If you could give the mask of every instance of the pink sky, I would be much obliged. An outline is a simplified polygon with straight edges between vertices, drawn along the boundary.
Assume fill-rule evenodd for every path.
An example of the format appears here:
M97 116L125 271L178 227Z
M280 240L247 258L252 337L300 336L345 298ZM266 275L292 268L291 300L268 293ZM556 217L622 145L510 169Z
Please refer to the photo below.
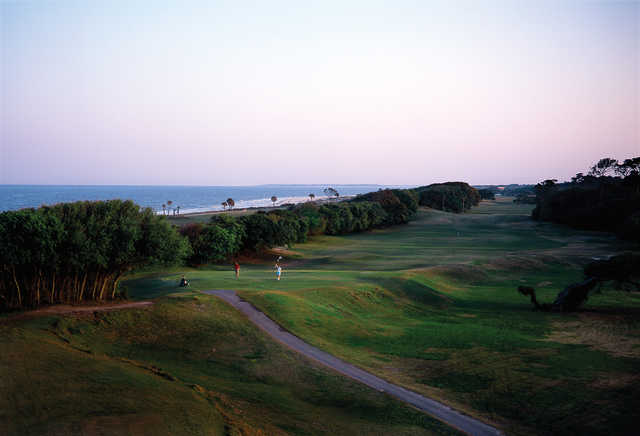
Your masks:
M475 183L535 183L546 178L568 179L603 157L621 159L640 155L640 4L635 2L542 1L538 2L387 2L204 2L58 2L1 2L0 103L0 184L164 184L243 185L269 183L343 183L420 184L459 179Z

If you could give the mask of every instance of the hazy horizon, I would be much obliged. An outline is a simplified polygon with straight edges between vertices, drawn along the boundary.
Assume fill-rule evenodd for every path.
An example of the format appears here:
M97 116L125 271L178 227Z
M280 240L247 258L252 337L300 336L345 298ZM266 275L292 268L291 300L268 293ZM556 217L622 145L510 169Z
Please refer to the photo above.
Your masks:
M345 184L418 185L457 180L476 185L507 183L532 184L548 178L567 180L605 156L623 160L640 154L640 2L576 1L393 2L361 1L339 2L223 2L116 1L107 3L70 1L13 1L0 3L0 184L58 185L251 186L270 184L321 184L330 179Z

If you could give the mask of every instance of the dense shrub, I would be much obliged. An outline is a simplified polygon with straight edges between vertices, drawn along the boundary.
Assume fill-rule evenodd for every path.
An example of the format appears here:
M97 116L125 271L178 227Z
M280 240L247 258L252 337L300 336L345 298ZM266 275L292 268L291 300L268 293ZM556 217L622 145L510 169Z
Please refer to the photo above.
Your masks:
M278 234L278 227L275 221L264 212L257 212L257 213L240 217L239 221L245 227L246 236L243 247L255 251L261 251L265 248L280 245L281 238Z
M379 203L362 201L355 201L323 205L319 208L319 212L323 218L324 223L325 233L330 235L334 235L365 231L382 226L387 218L387 214Z
M640 290L640 255L631 252L627 252L610 258L606 260L599 260L591 262L584 267L584 273L586 277L594 277L602 281L614 281L620 287L631 284L635 290Z
M417 203L415 194L406 192L406 190L395 190L385 189L357 196L352 202L355 203L364 201L369 202L378 203L386 213L381 224L386 225L403 224L408 222L417 210Z
M335 235L347 233L352 225L353 217L348 207L345 207L344 204L328 204L320 207L319 213L325 218L325 234L331 235Z
M393 189L392 192L406 207L411 215L415 214L417 212L419 205L419 197L417 193L412 190L404 189Z
M640 241L638 237L636 214L640 212L640 194L626 186L622 180L609 177L602 178L581 183L568 183L539 186L536 198L536 207L532 214L534 219L559 223L582 229L610 231L615 232L626 238Z
M236 223L226 226L218 220L207 224L195 223L184 226L180 231L182 235L187 237L190 243L192 250L191 256L188 259L188 263L192 265L198 265L208 263L220 262L232 256L238 252L242 244L244 232L244 228L240 225Z
M618 229L618 233L621 238L638 242L640 242L640 210L630 215L623 223L620 229Z
M478 193L479 194L481 199L491 200L495 200L495 192L491 189L480 189L479 188Z
M85 202L67 203L54 206L0 213L0 307L4 309L11 308L36 307L42 303L75 302L115 298L119 281L126 272L138 267L154 263L168 264L181 261L189 254L189 245L163 217L157 216L149 209L142 209L130 201L113 200L104 202Z
M536 185L536 206L532 213L533 219L556 222L578 228L594 230L611 231L626 239L640 241L640 158L625 160L626 165L612 163L624 176L614 177L606 175L607 168L597 167L602 163L608 163L610 159L603 159L593 167L590 175L577 174L571 182L557 184L555 180L546 180Z
M370 229L380 227L386 218L387 214L379 203L371 202L351 202L353 203L348 203L351 213L354 219L352 230L354 232L360 232L370 230Z
M315 203L303 203L292 208L298 216L306 218L309 226L309 234L314 235L323 234L325 230L326 221L320 213L319 208Z
M268 214L275 222L278 227L278 233L280 234L282 245L289 245L298 242L306 242L310 227L309 220L305 217L297 214L292 211L280 209L282 210L276 210Z
M240 222L244 225L246 233L244 248L253 251L260 251L269 247L290 245L296 242L305 242L309 231L309 222L305 217L301 217L290 211L284 210L278 210L269 213L261 212L246 216L240 217Z
M435 209L452 212L459 213L463 212L479 204L480 199L480 195L477 190L466 183L462 182L447 182L440 184L434 184L417 188L414 190L419 196L419 205L426 206Z

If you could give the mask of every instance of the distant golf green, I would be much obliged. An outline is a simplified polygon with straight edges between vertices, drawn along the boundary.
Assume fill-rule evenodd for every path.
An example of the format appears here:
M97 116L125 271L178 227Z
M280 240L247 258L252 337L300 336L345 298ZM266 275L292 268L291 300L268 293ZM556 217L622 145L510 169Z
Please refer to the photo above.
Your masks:
M528 300L515 291L520 283L536 287L540 300L551 301L563 287L582 278L582 265L592 257L637 248L620 243L609 234L579 231L547 223L537 223L529 218L532 205L517 205L506 199L484 202L471 213L458 215L423 209L411 224L385 230L339 237L322 236L295 247L292 255L284 260L283 280L277 282L268 265L243 265L241 279L236 281L230 267L218 267L211 270L188 271L193 289L234 289L284 327L312 344L386 378L502 426L507 432L526 433L530 431L580 433L628 428L639 404L638 390L632 388L640 361L639 325L640 297L608 288L591 298L582 314L535 313ZM129 290L138 299L176 291L177 275L161 275L129 281ZM625 343L624 352L604 345L608 341Z
M163 435L182 428L186 434L263 433L268 434L435 434L455 431L405 405L315 365L276 344L225 303L196 291L211 289L233 289L287 329L312 344L395 383L440 400L503 429L507 434L624 434L636 422L640 398L637 373L640 366L640 296L608 288L590 298L583 312L572 314L534 312L528 300L515 291L519 284L535 286L540 300L550 302L563 287L582 278L581 266L592 257L638 248L623 244L608 234L576 231L565 227L529 220L530 207L504 199L483 202L470 213L458 215L423 209L409 225L341 237L320 236L284 252L282 280L276 282L272 264L241 265L240 279L236 281L232 265L138 273L123 283L132 299L155 299L151 308L82 316L55 316L24 321L6 319L0 325L2 340L13 351L0 357L0 366L7 371L8 393L0 407L9 434L41 434L47 423L64 423L70 430L91 428L97 422L110 422L114 429L134 429L144 421ZM191 280L189 290L177 287L182 272Z

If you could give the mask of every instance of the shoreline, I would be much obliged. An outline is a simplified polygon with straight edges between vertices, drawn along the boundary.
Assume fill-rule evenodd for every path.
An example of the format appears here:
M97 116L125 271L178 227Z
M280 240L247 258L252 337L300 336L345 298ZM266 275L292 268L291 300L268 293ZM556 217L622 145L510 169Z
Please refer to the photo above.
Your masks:
M213 210L194 212L181 213L176 215L159 213L160 216L165 216L170 219L195 217L199 216L214 215L225 213L236 212L261 211L270 211L285 208L292 205L296 205L306 203L312 203L318 205L339 202L352 199L356 197L356 195L348 195L346 196L341 196L336 199L330 198L332 199L325 198L317 200L292 203L284 203L280 205L270 206L254 206L239 208L235 208L223 210Z

